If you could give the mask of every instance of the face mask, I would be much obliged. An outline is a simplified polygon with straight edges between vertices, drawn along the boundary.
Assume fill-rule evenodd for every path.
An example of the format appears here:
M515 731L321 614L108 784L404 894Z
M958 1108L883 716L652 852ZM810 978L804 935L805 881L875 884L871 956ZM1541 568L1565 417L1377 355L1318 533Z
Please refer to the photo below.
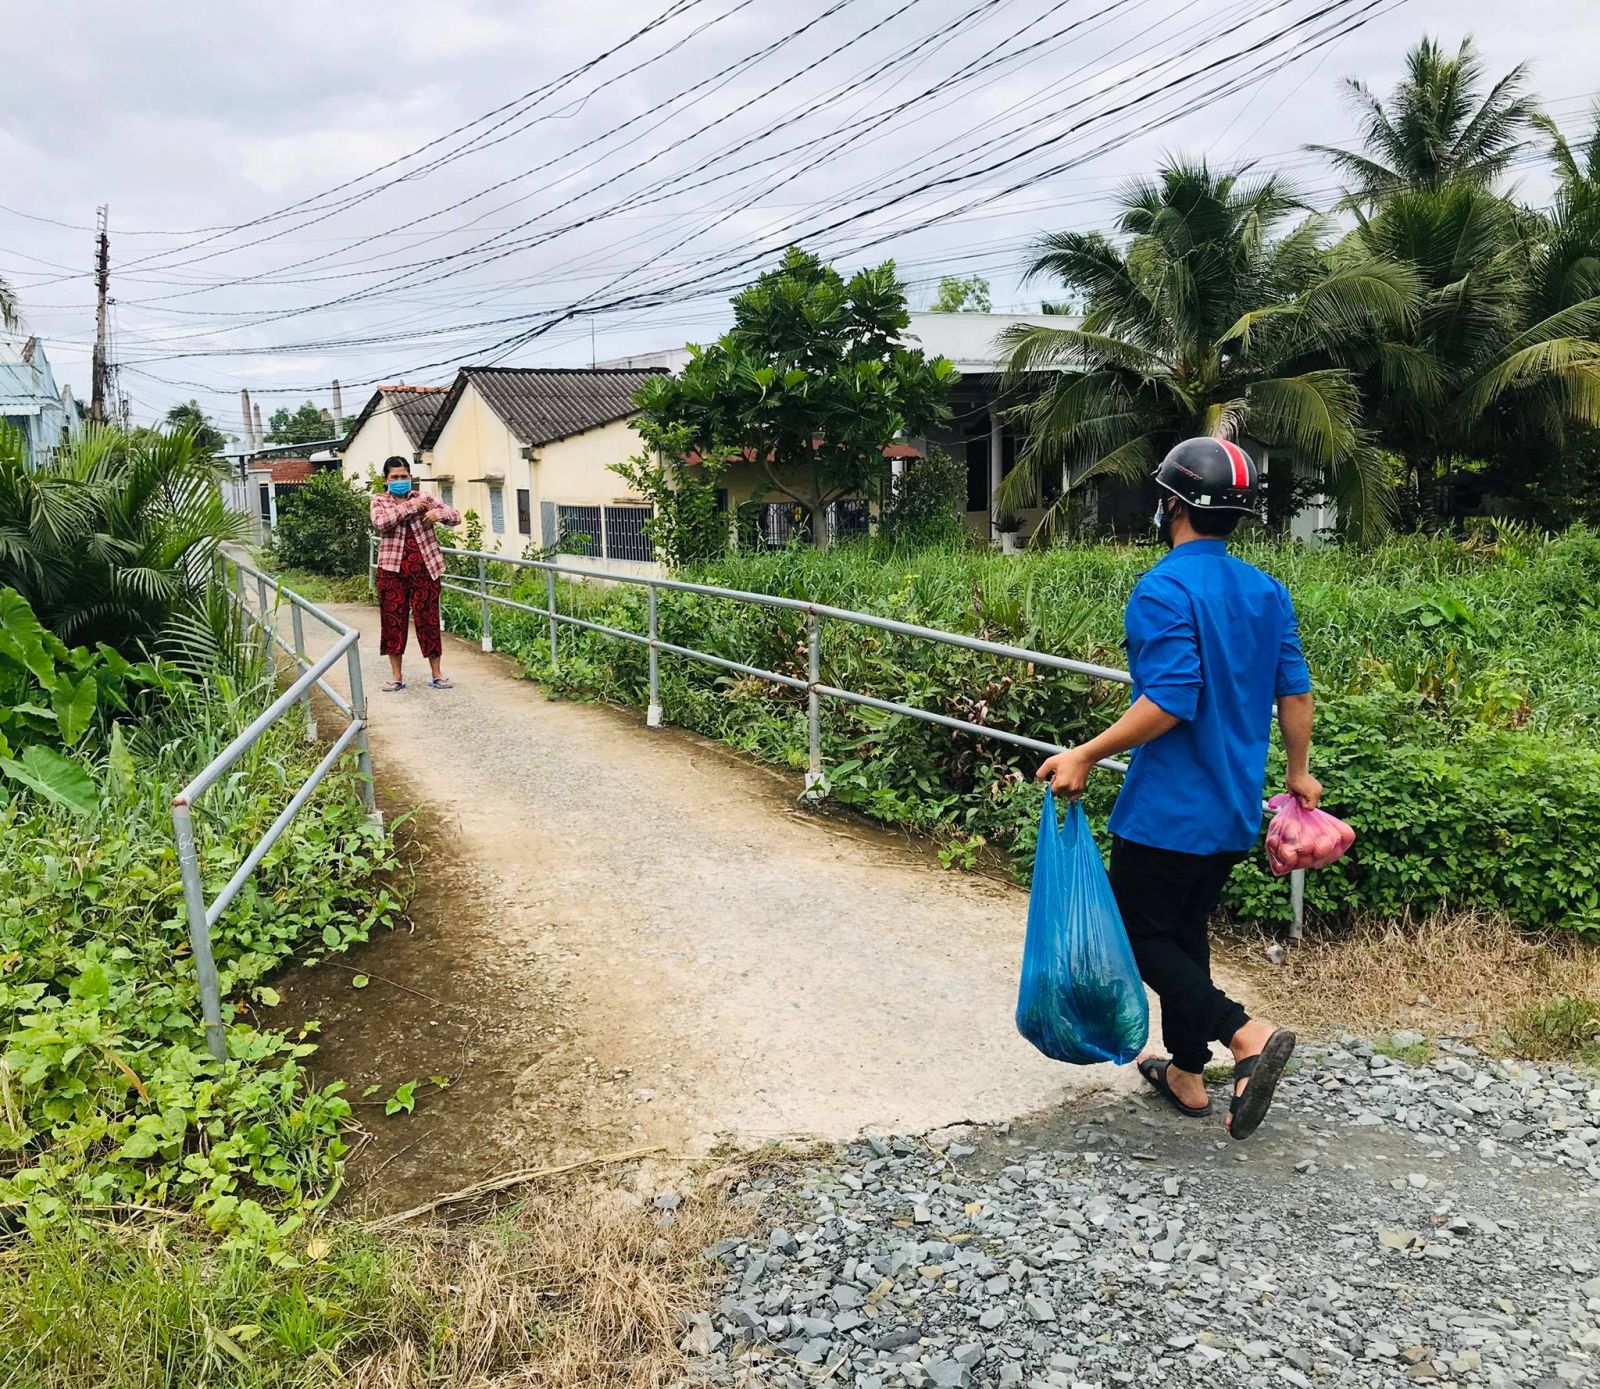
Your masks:
M410 480L400 479L390 481L386 484L388 492L392 495L399 497L407 496L411 490L412 485Z
M1172 513L1164 499L1159 503L1155 514L1154 521L1161 541L1171 549L1173 545L1172 526Z

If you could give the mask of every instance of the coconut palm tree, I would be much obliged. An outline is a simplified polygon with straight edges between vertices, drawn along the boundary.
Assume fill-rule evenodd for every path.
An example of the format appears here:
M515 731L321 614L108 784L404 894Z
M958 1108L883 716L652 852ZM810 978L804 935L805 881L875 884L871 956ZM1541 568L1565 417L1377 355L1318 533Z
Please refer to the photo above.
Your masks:
M129 656L191 645L195 633L206 628L212 559L219 544L245 535L246 521L225 509L217 485L217 467L189 433L124 432L108 427L92 427L62 446L39 468L27 466L18 432L0 425L0 586L14 588L27 600L42 623L73 646L104 642Z
M1340 499L1344 523L1353 536L1375 535L1387 524L1388 477L1363 428L1358 384L1343 357L1356 346L1374 344L1410 321L1417 292L1412 273L1402 265L1349 253L1336 265L1325 255L1323 219L1308 214L1275 236L1304 207L1279 179L1213 172L1203 163L1167 166L1156 180L1132 184L1120 198L1120 245L1099 234L1057 233L1042 240L1029 274L1053 276L1088 302L1082 327L1030 326L1009 332L1009 377L1025 398L1013 415L1027 436L1016 467L1000 488L999 505L1013 509L1033 504L1063 467L1069 486L1040 529L1047 535L1059 525L1075 488L1094 477L1147 478L1173 442L1197 434L1257 438L1318 469Z
M1436 500L1433 481L1452 458L1530 457L1561 448L1570 427L1600 425L1600 177L1600 127L1577 152L1557 134L1553 150L1560 182L1550 211L1533 212L1470 182L1391 193L1360 223L1342 251L1360 260L1382 259L1408 266L1419 286L1418 312L1367 357L1363 384L1371 422L1387 446L1408 460L1424 518L1431 516Z
M1426 38L1407 54L1407 74L1386 103L1357 79L1346 79L1346 92L1360 116L1364 151L1309 144L1307 150L1325 155L1353 184L1345 196L1348 206L1370 206L1390 194L1410 190L1436 190L1457 182L1486 188L1495 182L1518 154L1528 148L1527 137L1538 112L1533 100L1522 91L1527 65L1517 65L1480 97L1484 68L1470 38L1464 39L1455 55L1447 57L1437 41Z
M17 298L14 289L4 278L0 276L0 327L13 330L19 322Z

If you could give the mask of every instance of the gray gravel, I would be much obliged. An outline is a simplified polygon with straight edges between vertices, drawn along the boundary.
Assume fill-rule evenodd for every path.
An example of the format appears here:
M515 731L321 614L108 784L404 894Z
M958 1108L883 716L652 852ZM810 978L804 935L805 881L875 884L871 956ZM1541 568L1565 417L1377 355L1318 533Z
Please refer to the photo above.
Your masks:
M713 1383L882 1389L1115 1386L1558 1386L1600 1384L1600 1078L1563 1068L1495 1062L1464 1043L1446 1043L1424 1064L1395 1061L1350 1037L1331 1047L1302 1049L1265 1128L1245 1145L1226 1139L1220 1120L1188 1121L1147 1099L1061 1114L1025 1128L947 1130L923 1140L876 1138L841 1151L834 1161L751 1183L745 1199L762 1201L765 1235L708 1250L724 1271L719 1300L688 1327L683 1344Z

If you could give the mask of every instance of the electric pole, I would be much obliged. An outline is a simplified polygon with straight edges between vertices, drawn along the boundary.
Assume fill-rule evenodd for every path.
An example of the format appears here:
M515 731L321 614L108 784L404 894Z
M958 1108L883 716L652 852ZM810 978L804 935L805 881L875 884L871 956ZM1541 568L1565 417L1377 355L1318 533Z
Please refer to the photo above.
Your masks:
M95 280L97 295L97 316L95 346L93 351L91 421L103 424L106 420L107 396L107 330L109 266L108 207L102 204L97 210L97 250Z

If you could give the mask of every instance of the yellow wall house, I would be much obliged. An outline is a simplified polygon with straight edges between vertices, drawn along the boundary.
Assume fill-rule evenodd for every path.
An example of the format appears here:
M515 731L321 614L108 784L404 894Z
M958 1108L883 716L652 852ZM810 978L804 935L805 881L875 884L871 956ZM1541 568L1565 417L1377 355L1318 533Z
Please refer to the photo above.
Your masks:
M634 395L653 373L650 369L462 368L420 442L436 479L453 479L452 505L476 512L483 524L485 549L517 556L530 546L546 549L565 536L592 566L628 573L655 569L655 552L642 527L651 510L609 466L639 454L643 444L631 425Z
M341 469L347 478L365 490L371 471L380 470L387 457L402 456L413 464L413 475L447 494L441 498L450 504L450 479L435 476L421 442L447 394L447 388L402 385L383 385L375 391L348 431L341 452Z

